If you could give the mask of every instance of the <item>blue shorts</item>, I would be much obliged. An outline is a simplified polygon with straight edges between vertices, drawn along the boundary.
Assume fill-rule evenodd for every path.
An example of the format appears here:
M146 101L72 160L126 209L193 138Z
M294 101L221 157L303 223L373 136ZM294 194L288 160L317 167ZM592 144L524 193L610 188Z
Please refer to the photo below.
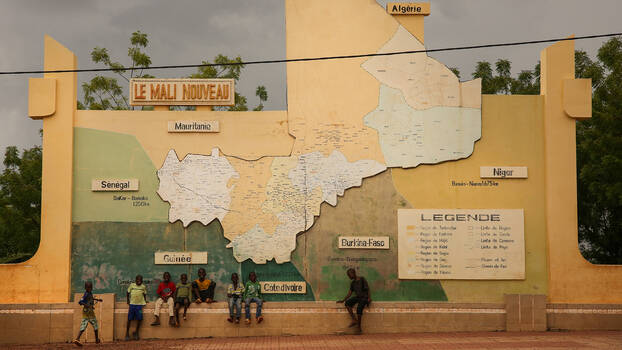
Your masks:
M129 307L128 316L128 320L135 320L142 321L143 319L143 306L145 305L136 305L130 304Z

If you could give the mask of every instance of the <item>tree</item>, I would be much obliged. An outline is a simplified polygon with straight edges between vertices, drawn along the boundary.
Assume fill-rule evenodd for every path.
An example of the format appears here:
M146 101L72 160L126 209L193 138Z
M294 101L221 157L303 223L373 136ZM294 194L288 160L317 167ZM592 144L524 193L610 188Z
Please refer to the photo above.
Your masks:
M263 106L263 102L267 101L268 97L268 94L266 89L263 85L261 86L257 86L255 95L259 98L260 102L258 106L253 109L255 111L259 111L263 110L264 104Z
M538 94L539 90L540 62L535 66L533 70L522 70L516 79L511 76L511 61L504 59L498 59L495 64L495 72L493 72L491 64L486 61L477 62L474 73L472 74L473 78L482 78L482 94Z
M598 51L597 61L592 61L585 52L578 52L576 56L576 72L578 77L592 78L593 90L593 111L592 118L577 123L577 137L579 240L583 255L591 262L605 264L622 264L622 179L619 175L622 171L622 85L622 40L617 36L606 42Z
M78 109L105 110L113 109L118 110L133 109L116 78L107 77L98 75L89 81L82 84L84 95L84 102L78 101ZM137 31L131 34L130 41L131 46L128 49L128 57L130 57L131 64L128 68L118 62L111 61L107 48L95 47L91 53L92 62L104 64L108 68L114 69L114 72L128 82L132 78L152 78L153 76L147 74L143 74L143 70L151 64L151 58L142 50L146 48L148 44L147 34ZM129 76L126 74L129 70Z
M112 61L106 48L95 47L91 53L91 58L93 62L102 64L108 68L128 82L132 78L153 78L152 74L144 74L143 70L152 64L151 57L144 52L149 42L147 34L137 31L130 36L130 46L127 51L131 63L127 67L119 62ZM98 75L89 81L82 84L84 95L84 102L78 102L78 109L115 110L132 109L122 87L118 83L116 78ZM219 54L211 61L202 61L202 65L215 64L215 66L204 66L198 67L197 72L189 76L189 78L233 79L237 85L244 67L240 56L233 58ZM235 105L228 107L216 107L220 110L239 111L248 111L247 98L235 91ZM257 93L261 103L253 110L263 110L263 104L268 98L265 86L257 86ZM193 107L180 107L177 109L193 109ZM259 96L260 88L262 92Z
M0 263L17 262L25 260L34 254L39 244L40 234L41 186L41 177L42 151L40 146L36 146L30 149L24 150L20 156L18 149L14 145L5 149L4 163L5 169L0 175Z

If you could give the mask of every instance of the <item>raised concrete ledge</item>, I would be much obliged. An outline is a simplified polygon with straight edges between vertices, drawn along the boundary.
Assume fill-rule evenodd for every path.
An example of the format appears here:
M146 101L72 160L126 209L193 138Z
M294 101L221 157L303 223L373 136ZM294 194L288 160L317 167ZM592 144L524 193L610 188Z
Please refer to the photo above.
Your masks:
M476 309L505 310L505 304L501 303L458 303L436 302L395 302L373 301L370 307L365 309L368 312L373 312L379 310L393 309L408 310L437 310L441 311L445 310ZM343 304L338 304L334 301L312 301L290 302L278 302L266 301L263 306L263 310L279 310L295 312L295 310L303 310L307 309L344 310L345 313L345 308ZM225 302L217 302L209 304L204 303L198 304L192 303L188 311L195 309L222 310L228 310L228 304ZM115 310L128 310L128 305L123 302L115 302ZM145 310L154 310L154 300L145 305Z
M622 330L622 304L547 304L546 312L547 314L547 324L549 330Z
M192 304L188 311L188 321L182 321L180 328L169 327L167 323L167 312L164 307L161 313L162 321L160 326L152 327L154 302L147 304L141 330L141 339L167 339L201 337L238 337L280 335L345 334L353 330L347 328L349 317L343 305L330 301L312 302L266 302L264 309L265 321L259 325L254 318L255 306L251 307L253 316L251 325L227 323L228 308L226 302ZM513 301L533 299L533 306L541 296L517 295L508 298L509 304L497 303L402 302L373 302L370 308L365 309L363 324L363 333L457 332L464 331L508 331L508 318L519 317L515 312L519 311L521 322L510 326L525 330L538 325L538 318L522 317L540 312L528 307L512 307ZM0 344L28 343L33 344L68 342L75 336L75 330L81 317L80 308L75 302L50 304L0 304ZM622 330L622 304L543 304L543 310L546 314L546 327L551 330ZM96 310L102 333L106 338L119 340L124 337L127 318L127 303L111 302L112 295L105 295L103 314ZM95 339L90 331L87 338L90 343Z

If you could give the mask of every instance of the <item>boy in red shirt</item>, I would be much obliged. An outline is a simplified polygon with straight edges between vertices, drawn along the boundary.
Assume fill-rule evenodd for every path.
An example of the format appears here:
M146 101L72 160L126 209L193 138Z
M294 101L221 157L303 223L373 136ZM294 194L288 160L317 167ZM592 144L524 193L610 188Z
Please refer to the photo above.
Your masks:
M169 280L171 277L169 272L165 272L163 275L163 281L159 285L157 292L159 297L156 302L154 311L155 319L151 325L153 326L160 325L159 315L162 304L166 303L168 307L169 320L169 324L173 326L175 325L174 314L174 300L172 297L174 293L176 288L175 283Z

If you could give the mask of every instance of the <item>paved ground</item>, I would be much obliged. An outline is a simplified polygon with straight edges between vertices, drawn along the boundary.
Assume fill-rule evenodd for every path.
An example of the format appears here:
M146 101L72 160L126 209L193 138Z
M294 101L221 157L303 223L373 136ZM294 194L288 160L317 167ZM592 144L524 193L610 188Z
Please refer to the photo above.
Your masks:
M492 332L464 333L432 333L353 335L295 336L236 338L220 338L176 340L151 340L107 343L98 345L86 344L82 349L178 349L182 350L219 349L243 350L250 349L295 349L306 350L310 349L351 350L428 349L593 349L622 349L622 332L538 332L520 333ZM15 346L6 348L23 350L32 349L78 349L74 344L50 344L45 346Z

